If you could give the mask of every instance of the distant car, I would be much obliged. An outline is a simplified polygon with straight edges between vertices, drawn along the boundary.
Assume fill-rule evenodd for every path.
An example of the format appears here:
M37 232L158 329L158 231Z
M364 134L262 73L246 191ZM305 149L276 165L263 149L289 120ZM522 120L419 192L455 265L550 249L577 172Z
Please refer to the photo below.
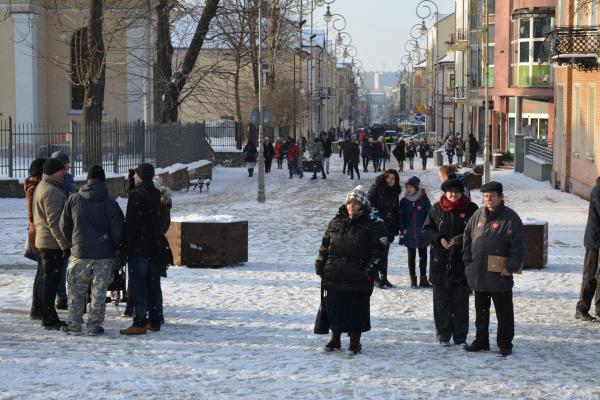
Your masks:
M396 131L390 130L384 132L384 139L387 145L388 144L389 145L395 142L397 135L398 135Z

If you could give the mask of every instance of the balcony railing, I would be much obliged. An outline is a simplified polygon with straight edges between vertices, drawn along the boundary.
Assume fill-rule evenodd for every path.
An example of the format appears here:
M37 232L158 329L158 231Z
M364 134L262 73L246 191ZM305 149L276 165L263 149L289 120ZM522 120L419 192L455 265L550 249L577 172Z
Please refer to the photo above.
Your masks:
M455 31L450 33L450 40L446 43L448 43L450 47L454 48L456 50L463 50L468 48L468 31L464 29L456 29Z
M570 65L578 70L585 71L598 70L599 66L598 62L600 47L600 31L598 27L557 27L548 33L544 44L546 53L548 54L551 61L561 65Z

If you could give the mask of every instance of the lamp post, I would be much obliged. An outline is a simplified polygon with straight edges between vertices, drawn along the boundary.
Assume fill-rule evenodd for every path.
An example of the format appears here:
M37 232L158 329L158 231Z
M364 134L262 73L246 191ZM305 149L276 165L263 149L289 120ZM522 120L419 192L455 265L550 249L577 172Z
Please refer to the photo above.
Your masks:
M484 84L484 135L484 162L483 175L482 179L484 184L490 182L490 151L491 144L489 128L489 53L489 19L488 0L484 0L485 23L483 32L484 38L483 58L484 76L485 81Z
M337 101L338 101L337 74L337 59L339 58L343 59L350 57L350 52L357 49L352 44L352 38L350 34L341 30L346 27L346 21L343 16L339 15L339 18L334 19L333 28L338 31L335 41L335 51L333 51L334 59L333 78L332 76L333 88L333 112L336 128L339 126L338 106ZM341 21L344 23L343 27L338 30L336 25L336 21ZM356 52L354 52L354 56L356 56Z
M435 38L433 38L434 42L432 46L431 62L432 102L433 128L436 134L436 142L433 147L436 148L439 141L439 136L436 121L437 120L436 111L437 96L436 95L436 82L437 76L435 68L437 61L437 56L439 40L438 38L439 34L439 27L437 26L438 22L439 10L436 3L431 0L421 0L417 5L416 10L416 14L422 20L420 28L421 35L425 35L428 33L428 29L425 24L425 20L433 15L434 19L433 25L435 28Z
M263 144L264 140L264 127L262 103L263 70L262 57L262 2L259 3L258 22L258 38L259 42L258 51L258 59L260 71L259 78L258 102L259 116L259 135L258 140L259 144L258 161L258 187L257 200L260 204L266 202L265 180L264 161L264 148Z

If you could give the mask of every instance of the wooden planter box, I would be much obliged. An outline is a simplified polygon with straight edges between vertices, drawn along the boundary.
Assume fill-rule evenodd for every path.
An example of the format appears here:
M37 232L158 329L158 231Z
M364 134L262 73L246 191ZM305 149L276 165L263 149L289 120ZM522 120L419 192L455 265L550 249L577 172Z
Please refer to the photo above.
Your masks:
M523 262L523 268L543 268L546 266L548 257L548 223L544 221L526 222L524 222L525 234L525 258Z
M230 222L182 222L172 221L167 236L173 253L175 266L220 267L242 263L248 261L248 221Z
M463 177L468 186L469 190L480 189L482 185L482 175L470 173L468 172L463 174Z

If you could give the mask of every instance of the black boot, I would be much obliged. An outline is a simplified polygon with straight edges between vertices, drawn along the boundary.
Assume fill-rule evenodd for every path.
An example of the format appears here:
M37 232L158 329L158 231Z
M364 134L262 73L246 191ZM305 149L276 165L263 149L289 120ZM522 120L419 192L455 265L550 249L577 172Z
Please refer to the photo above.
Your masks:
M417 278L416 275L412 275L410 276L411 284L411 288L415 288L414 289L418 288L417 282Z
M248 177L252 177L253 175L253 170L252 168L248 168Z
M341 332L338 332L332 331L332 335L329 342L326 344L324 350L328 352L341 349L341 341L340 336L341 338Z
M388 281L387 276L383 278L382 281L385 286L385 287L389 288L393 288L396 286L394 285L390 282Z
M470 352L489 351L490 349L489 343L481 343L476 340L475 340L469 345L465 345L464 348L465 351Z
M430 288L431 286L431 285L428 281L426 276L424 275L420 277L419 287L424 288Z
M348 352L353 355L355 355L361 352L362 347L360 343L361 332L351 332L349 333L350 341L350 345L348 349Z

